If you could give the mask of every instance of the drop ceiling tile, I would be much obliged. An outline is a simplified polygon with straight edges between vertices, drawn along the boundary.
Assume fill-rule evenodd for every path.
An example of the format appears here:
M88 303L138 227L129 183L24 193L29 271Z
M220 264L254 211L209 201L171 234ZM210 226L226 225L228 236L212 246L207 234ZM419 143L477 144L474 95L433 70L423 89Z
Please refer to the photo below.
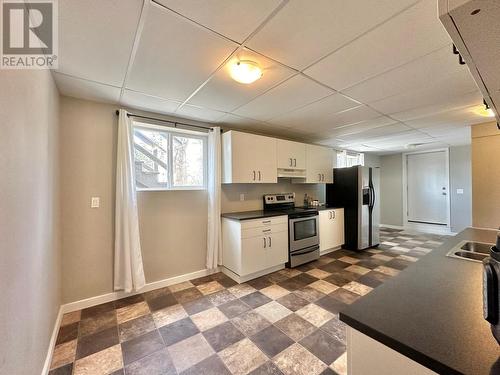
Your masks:
M260 121L231 114L225 114L218 122L221 126L226 127L232 129L243 130L251 132L268 133L272 129L276 130L280 130L284 132L288 130L281 127L273 125Z
M438 81L431 82L424 88L396 95L371 103L370 106L385 114L392 114L421 107L431 106L442 101L445 102L451 98L467 94L478 89L468 70L460 70Z
M230 112L236 108L245 104L275 85L294 74L294 71L281 65L254 52L245 49L240 51L221 69L216 73L206 85L189 100L189 104L197 105L218 110ZM263 74L262 78L251 84L244 84L234 81L230 76L230 68L237 60L250 60L258 63L263 69Z
M222 118L226 113L214 110L196 106L190 105L184 105L177 110L176 114L183 117L190 118L210 122L215 122Z
M116 86L122 86L125 76L140 16L143 1L139 0L120 1L104 0L89 0L87 1L59 1L59 19L59 67L58 72Z
M336 49L390 17L415 1L416 0L380 0L376 1L354 0L315 0L312 5L311 0L292 0L276 14L247 44L251 48L297 69L302 69L328 53Z
M305 70L305 73L324 83L338 90L345 89L369 78L411 61L417 58L451 43L450 39L437 17L436 1L432 0L423 0L361 37ZM378 1L372 3L378 6Z
M366 106L362 105L345 111L334 114L334 115L317 122L309 124L319 131L323 132L327 132L333 129L356 124L377 118L381 116L378 112Z
M399 123L389 125L365 131L361 133L346 135L342 135L342 139L349 142L361 142L365 143L370 139L378 138L388 136L386 137L390 137L411 130L409 127Z
M453 110L482 104L483 99L481 94L476 88L474 90L463 95L446 97L441 98L439 101L430 105L407 110L392 114L390 116L402 121L406 121L415 119Z
M369 103L399 94L425 87L431 82L435 82L461 70L465 71L468 69L466 65L461 65L457 63L457 56L451 53L452 48L450 44L440 49L399 67L374 77L343 91L347 95L365 103Z
M280 3L280 0L253 1L235 0L213 0L209 1L189 0L157 0L157 2L227 37L240 43L254 31Z
M236 48L235 44L201 27L158 5L151 2L139 45L126 88L171 100L183 101L199 87L225 60Z
M121 89L120 88L82 79L77 78L54 72L53 75L60 94L63 95L83 99L111 103L118 103Z
M343 126L345 127L336 128L328 133L333 137L341 137L345 135L358 134L360 133L363 134L363 132L382 127L396 123L396 121L388 117L384 116L380 116L372 120L364 121L353 125Z
M426 128L448 126L465 126L488 121L490 118L482 116L479 111L484 108L483 104L478 106L472 106L431 115L412 120L405 121L405 123L414 128Z
M301 75L296 75L236 110L232 112L237 115L264 121L268 120L299 108L329 95L334 92Z
M340 94L334 94L294 111L287 113L269 120L270 123L286 127L292 127L297 128L302 127L306 127L315 122L322 122L339 112L344 111L359 106L360 104Z
M127 107L133 108L164 114L173 114L177 108L181 103L164 99L157 97L147 95L133 91L129 90L125 90L120 103Z

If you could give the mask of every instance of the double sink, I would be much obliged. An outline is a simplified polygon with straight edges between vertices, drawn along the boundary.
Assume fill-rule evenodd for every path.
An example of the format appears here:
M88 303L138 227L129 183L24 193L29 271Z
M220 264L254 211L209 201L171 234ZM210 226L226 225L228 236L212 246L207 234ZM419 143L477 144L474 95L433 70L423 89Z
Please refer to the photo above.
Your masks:
M493 244L479 242L467 241L462 241L459 243L447 253L447 256L462 259L479 262L482 262L483 259L489 256L490 250Z

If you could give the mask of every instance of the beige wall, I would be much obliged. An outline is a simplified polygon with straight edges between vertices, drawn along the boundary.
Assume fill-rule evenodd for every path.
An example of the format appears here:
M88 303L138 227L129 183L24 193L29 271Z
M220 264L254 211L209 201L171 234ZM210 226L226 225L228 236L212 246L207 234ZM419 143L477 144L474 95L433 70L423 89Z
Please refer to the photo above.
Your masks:
M275 184L222 184L222 199L221 206L222 212L233 212L255 210L261 210L263 207L263 194L282 193L295 192L296 196L296 205L300 206L303 205L303 198L306 193L310 196L317 199L321 202L325 202L325 189L324 185L314 184L294 184L290 183L289 179L279 179L279 183ZM240 201L240 194L244 194L244 201Z
M62 203L63 289L63 301L66 303L112 292L113 282L114 201L117 125L116 106L71 98L61 97L61 124L62 128L61 173L63 188ZM167 192L140 192L138 196L141 240L144 265L147 283L205 269L207 220L207 191L171 191ZM90 198L98 195L101 199L101 208L90 209Z
M472 126L472 188L473 192L472 196L473 226L483 228L489 228L498 229L500 225L500 131L497 127L496 122L489 122L491 123L480 124Z
M59 140L58 113L58 93L49 71L0 70L0 116L1 122L0 155L0 281L2 293L0 308L0 374L32 375L41 373L60 304L60 252L58 226L59 222L58 193L58 144Z
M381 172L380 179L381 213L381 224L400 226L403 226L403 202L402 179L402 154L396 154L394 155L389 155L381 156L380 161Z

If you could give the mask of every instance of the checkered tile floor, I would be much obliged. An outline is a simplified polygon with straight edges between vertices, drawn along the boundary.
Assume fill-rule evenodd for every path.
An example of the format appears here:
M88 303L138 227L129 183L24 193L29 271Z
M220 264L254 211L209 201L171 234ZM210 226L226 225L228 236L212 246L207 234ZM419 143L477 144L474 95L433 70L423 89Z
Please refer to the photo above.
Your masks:
M160 289L64 315L53 356L50 375L145 374L283 374L346 374L345 326L338 318L338 311L360 298L442 243L442 237L384 229L381 233L381 244L379 248L359 253L341 250L325 255L315 262L293 269L286 269L239 285L221 273Z

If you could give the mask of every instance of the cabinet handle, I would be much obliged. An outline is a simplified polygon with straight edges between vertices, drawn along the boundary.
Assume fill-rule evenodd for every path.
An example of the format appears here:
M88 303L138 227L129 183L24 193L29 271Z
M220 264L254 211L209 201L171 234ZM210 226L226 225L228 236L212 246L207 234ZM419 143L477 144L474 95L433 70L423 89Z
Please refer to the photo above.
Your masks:
M257 180L256 179L256 173L257 172L253 171L253 181Z
M266 229L262 231L264 233L269 232L272 230L270 229Z
M329 211L329 219L332 219L332 213L333 212Z
M294 160L294 164L295 168L297 166L297 162L295 158Z
M318 174L319 178L319 181L321 181L321 174Z
M258 171L259 179L260 182L261 180L261 171Z
M266 220L261 222L264 224L271 223L271 220Z
M292 158L288 159L290 160L290 167L294 166L293 165L293 159Z
M269 247L272 247L272 241L271 237L268 237L269 241Z
M337 218L336 217L336 213L337 212L333 211L332 212L333 219Z
M266 238L263 238L264 246L265 249L266 247L267 242L266 244Z

